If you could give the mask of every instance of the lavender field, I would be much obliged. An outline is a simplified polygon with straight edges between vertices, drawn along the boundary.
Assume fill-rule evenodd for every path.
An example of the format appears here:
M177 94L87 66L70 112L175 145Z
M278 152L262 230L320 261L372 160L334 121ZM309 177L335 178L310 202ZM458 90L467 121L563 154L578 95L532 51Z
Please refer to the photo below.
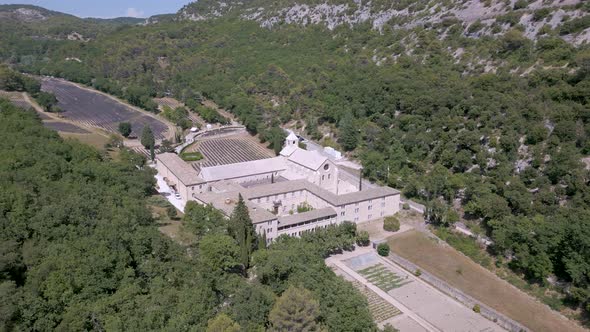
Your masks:
M44 78L42 81L42 90L55 94L58 100L58 105L62 110L63 117L91 126L101 128L113 133L117 132L117 127L120 122L128 122L132 124L132 136L139 136L144 127L148 124L152 129L156 139L164 139L168 128L164 122L136 110L102 94L81 88L73 84L63 80L51 78Z

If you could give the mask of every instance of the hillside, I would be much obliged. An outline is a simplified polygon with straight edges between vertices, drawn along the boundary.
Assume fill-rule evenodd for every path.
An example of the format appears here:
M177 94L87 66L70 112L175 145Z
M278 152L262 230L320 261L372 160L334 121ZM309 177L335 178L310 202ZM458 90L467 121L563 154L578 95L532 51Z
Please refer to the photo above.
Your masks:
M145 19L122 17L110 19L86 18L86 19L63 13L49 10L41 7L30 5L0 5L0 31L11 32L11 34L28 36L43 39L74 40L87 41L91 38L95 38L98 34L111 32L115 29L123 26L143 23Z
M327 145L337 147L363 163L366 178L401 189L406 197L426 203L431 223L446 228L460 218L496 242L490 251L499 266L507 267L532 284L545 290L555 307L582 321L590 308L590 173L582 162L590 153L590 45L584 41L589 32L589 4L583 1L543 2L497 2L407 1L365 4L342 1L333 3L255 0L231 3L203 1L184 7L174 19L168 16L161 22L144 25L129 25L109 31L100 30L88 41L40 38L34 24L22 19L23 33L7 38L10 26L0 24L0 37L9 40L0 51L0 58L20 71L67 78L128 100L131 104L155 111L152 97L170 96L197 108L202 99L211 99L241 120L251 132L270 142L281 141L282 127L289 127Z
M538 0L534 1L520 0L489 0L485 1L473 0L458 1L454 0L386 1L349 1L343 0L321 1L282 1L270 2L262 0L250 1L199 1L185 6L179 13L180 18L197 21L217 18L232 15L242 19L255 21L263 27L272 28L284 24L297 24L302 25L321 24L332 30L341 25L351 26L365 23L382 32L391 29L412 29L420 26L437 31L440 38L446 36L452 29L461 29L464 35L472 37L493 36L501 35L514 26L521 25L528 38L533 39L554 32L573 44L579 44L590 41L590 21L589 17L590 5L581 0Z

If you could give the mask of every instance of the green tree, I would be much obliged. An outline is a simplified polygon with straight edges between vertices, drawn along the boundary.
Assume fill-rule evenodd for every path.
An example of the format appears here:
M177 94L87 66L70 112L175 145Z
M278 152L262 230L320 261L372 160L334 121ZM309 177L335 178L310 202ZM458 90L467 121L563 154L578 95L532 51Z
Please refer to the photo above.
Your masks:
M199 258L201 263L207 268L213 271L226 272L231 272L240 264L239 257L239 251L233 238L227 235L221 234L211 234L203 237L199 244Z
M58 102L58 101L54 94L46 92L40 92L36 97L37 102L41 105L46 112L52 112L56 110L56 106Z
M207 234L214 233L221 233L227 229L227 223L222 213L217 209L210 205L203 205L193 201L186 202L184 213L182 227L191 232L200 238Z
M119 122L118 129L119 133L126 138L130 135L132 131L132 127L130 123L128 122L121 122L120 124Z
M384 256L385 257L389 255L390 249L389 245L386 243L379 243L377 247L377 252L380 256Z
M154 135L150 126L145 126L142 131L142 132L140 140L142 145L147 149L154 146L155 144L155 140Z
M250 265L250 261L252 253L256 247L256 242L257 238L255 230L246 205L240 193L240 195L235 208L230 217L229 224L229 231L233 238L237 241L240 252L240 261L244 268L244 269L248 269Z
M221 313L212 319L208 321L206 332L239 332L241 329L240 325L233 321L227 314Z
M296 331L307 332L320 331L320 327L317 321L319 317L319 302L315 299L310 291L304 288L291 286L285 291L277 301L270 312L269 317L269 321L271 325L271 330L279 332L288 331Z
M347 115L341 120L340 125L340 141L342 146L346 151L350 151L355 149L358 143L358 130L354 122L354 118L351 113L347 113Z
M361 231L357 233L356 243L360 246L368 246L370 243L370 237L368 232L366 231Z
M174 151L174 147L173 149L172 144L168 139L163 139L160 146L160 151L163 153L169 153Z
M384 218L384 220L383 229L387 231L394 232L399 231L400 227L400 222L398 218L394 216L388 216Z

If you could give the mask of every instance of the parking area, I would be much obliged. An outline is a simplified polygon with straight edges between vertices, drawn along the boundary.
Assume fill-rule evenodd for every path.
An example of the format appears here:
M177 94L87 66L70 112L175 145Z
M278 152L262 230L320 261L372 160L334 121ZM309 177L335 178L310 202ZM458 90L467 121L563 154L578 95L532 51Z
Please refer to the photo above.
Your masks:
M183 212L186 204L186 202L176 196L174 190L167 185L162 176L158 174L156 175L158 192L180 211Z

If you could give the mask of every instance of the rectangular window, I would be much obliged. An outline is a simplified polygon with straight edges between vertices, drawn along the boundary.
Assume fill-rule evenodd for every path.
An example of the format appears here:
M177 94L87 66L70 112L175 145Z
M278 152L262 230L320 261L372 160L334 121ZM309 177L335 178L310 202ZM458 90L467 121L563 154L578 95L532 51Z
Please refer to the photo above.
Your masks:
M332 174L328 174L328 179L330 179L331 175Z
M325 180L325 175L322 175L322 181Z
M343 216L345 216L345 212L343 210L340 215Z
M371 218L372 220L372 216L370 213L368 216L369 221Z
M358 215L359 209L360 208L355 208L355 213L357 213Z
M372 205L369 205L368 208L369 211L372 210Z
M384 216L384 212L382 211L380 215L381 215L382 218Z
M381 202L381 207L385 207L385 202L383 202L382 204Z
M357 218L356 216L354 219L355 222L358 222L359 220L358 216Z

